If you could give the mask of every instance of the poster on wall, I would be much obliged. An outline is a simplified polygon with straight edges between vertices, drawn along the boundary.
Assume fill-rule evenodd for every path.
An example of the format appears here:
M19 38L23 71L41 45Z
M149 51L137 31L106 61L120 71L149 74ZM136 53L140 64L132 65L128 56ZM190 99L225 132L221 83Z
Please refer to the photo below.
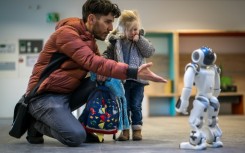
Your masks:
M22 54L34 54L38 53L42 50L43 44L43 40L39 39L20 39L19 42L19 53Z
M13 61L0 61L0 71L14 71L16 69L15 64L15 62Z
M15 45L14 44L10 44L0 43L0 53L1 55L6 54L14 54L15 52Z
M16 54L15 46L14 44L8 43L0 43L0 66L1 76L3 71L4 72L15 71L16 69L16 62L14 56L15 52Z
M38 55L27 55L26 58L26 66L29 67L33 67L36 62L38 58Z

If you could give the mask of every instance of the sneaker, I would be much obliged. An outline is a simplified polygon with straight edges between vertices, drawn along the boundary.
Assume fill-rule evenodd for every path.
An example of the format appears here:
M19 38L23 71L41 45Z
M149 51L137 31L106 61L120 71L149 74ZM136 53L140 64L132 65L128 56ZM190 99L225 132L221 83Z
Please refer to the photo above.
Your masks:
M44 142L43 134L42 134L36 130L34 126L35 122L34 120L32 121L31 122L30 127L28 129L27 134L27 138L26 136L27 141L31 144L43 144Z

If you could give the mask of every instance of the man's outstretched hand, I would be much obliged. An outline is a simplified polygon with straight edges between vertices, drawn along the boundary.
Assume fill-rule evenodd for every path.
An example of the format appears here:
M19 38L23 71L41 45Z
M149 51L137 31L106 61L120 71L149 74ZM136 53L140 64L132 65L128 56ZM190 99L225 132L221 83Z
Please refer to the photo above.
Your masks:
M152 62L144 64L142 64L138 69L138 76L140 79L153 81L154 82L161 82L166 83L167 81L167 80L159 76L152 72L152 71L148 68L152 66Z

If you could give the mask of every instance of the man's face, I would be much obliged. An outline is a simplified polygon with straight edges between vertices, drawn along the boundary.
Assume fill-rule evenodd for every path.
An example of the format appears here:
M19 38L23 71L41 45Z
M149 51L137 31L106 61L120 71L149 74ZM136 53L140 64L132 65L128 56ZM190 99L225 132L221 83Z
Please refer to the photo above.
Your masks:
M109 15L105 16L96 17L96 20L94 24L92 29L92 33L96 39L104 41L109 33L109 32L113 30L114 15L113 17L111 14L111 12Z

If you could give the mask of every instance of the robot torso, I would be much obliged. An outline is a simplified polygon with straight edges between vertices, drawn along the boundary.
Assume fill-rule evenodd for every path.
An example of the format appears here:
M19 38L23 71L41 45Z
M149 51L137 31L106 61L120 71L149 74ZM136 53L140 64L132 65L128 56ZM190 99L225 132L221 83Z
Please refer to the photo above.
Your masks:
M210 98L212 95L213 91L215 87L215 68L210 66L210 67L203 68L201 67L198 73L195 75L194 80L194 86L195 84L197 91L197 95L195 96L204 96Z

